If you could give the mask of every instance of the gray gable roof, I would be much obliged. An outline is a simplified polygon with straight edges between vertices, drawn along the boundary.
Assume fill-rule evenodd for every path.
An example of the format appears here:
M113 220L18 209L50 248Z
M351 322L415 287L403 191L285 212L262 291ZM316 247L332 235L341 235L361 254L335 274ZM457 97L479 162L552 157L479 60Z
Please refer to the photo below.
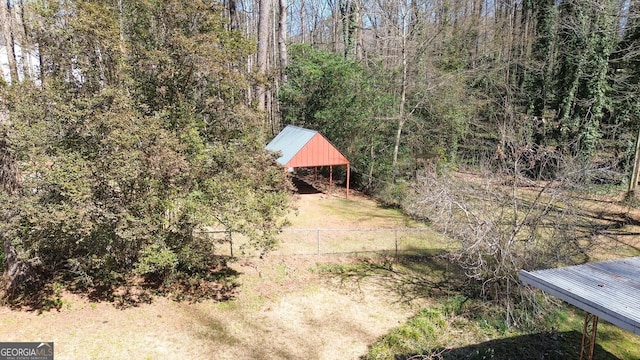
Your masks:
M538 288L588 312L636 334L640 334L640 257L628 258L601 262L528 272L524 270L519 271L520 280L524 283Z
M277 160L278 163L284 166L319 132L291 125L287 125L266 147L266 150L277 152L281 152L281 156Z

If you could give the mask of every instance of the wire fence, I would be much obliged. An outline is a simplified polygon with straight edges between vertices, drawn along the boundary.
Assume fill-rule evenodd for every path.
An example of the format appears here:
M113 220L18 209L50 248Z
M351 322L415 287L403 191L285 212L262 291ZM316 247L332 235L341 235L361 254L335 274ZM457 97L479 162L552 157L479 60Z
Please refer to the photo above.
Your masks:
M447 249L447 245L437 233L428 228L388 228L354 229L325 229L287 228L282 231L278 238L279 242L275 248L270 254L283 256L292 255L317 255L377 253L396 256L403 254L423 254L437 250ZM247 238L240 234L227 231L213 231L200 233L217 245L216 254L240 257L248 257L260 255L259 251L252 249Z

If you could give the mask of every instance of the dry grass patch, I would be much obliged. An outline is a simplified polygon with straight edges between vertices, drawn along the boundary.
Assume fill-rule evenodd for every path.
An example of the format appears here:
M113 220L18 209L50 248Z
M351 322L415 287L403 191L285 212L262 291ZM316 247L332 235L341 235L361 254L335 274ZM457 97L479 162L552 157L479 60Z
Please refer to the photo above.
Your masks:
M235 299L227 302L204 301L199 303L177 302L157 297L152 303L121 310L108 303L92 303L73 294L63 294L65 305L58 311L45 312L39 315L35 312L13 311L2 307L0 321L0 338L4 341L55 341L57 359L165 359L188 358L243 359L355 359L366 353L368 344L411 316L417 309L388 298L373 284L363 285L361 292L346 291L328 281L317 271L316 262L334 260L302 257L293 259L270 258L244 261L233 265L240 273L241 291Z
M239 292L232 301L177 302L166 298L154 298L152 302L125 309L117 309L112 303L90 302L86 298L64 292L60 295L63 302L59 309L39 314L0 307L0 338L4 341L55 341L56 359L168 359L185 358L228 359L356 359L365 354L370 343L413 315L419 308L419 302L401 302L375 281L363 281L358 292L340 285L319 270L318 264L354 262L352 258L327 256L268 256L261 258L244 258L230 265L238 274ZM301 196L298 200L299 214L305 214L304 218L292 219L294 226L312 226L316 218L315 227L382 227L405 222L396 212L379 208L369 200L353 198L347 202L337 197L322 198L313 195L308 198ZM345 222L338 210L341 206L350 206L348 212L369 211L364 215L353 215ZM382 215L372 216L378 210Z

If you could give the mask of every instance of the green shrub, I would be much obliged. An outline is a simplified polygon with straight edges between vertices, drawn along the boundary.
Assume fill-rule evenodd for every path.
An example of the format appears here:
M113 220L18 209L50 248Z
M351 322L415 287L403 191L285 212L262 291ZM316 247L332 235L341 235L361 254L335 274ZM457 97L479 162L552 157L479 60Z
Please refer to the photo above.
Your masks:
M383 206L391 208L401 208L404 202L409 191L409 187L406 183L402 182L400 183L390 183L386 184L379 192L377 196L379 201Z
M134 270L135 273L141 275L156 277L163 280L175 272L178 263L178 259L175 253L171 250L156 244L154 244L147 247L143 250Z
M219 256L214 255L214 247L210 242L196 239L194 239L181 247L180 251L177 253L178 269L181 272L192 275L204 275L206 274L216 267L219 261Z

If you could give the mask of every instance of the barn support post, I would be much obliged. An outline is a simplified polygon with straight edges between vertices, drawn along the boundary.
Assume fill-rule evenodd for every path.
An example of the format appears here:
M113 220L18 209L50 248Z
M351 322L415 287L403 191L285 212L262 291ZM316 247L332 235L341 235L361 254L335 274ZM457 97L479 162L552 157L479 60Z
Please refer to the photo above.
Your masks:
M349 197L349 193L350 175L350 165L351 164L347 163L346 168L346 199L350 198Z
M330 164L329 181L329 195L331 194L332 190L332 180L333 166L331 165Z
M585 316L583 328L583 332L581 349L580 360L594 360L594 351L596 339L597 332L598 316L595 315L585 311Z

